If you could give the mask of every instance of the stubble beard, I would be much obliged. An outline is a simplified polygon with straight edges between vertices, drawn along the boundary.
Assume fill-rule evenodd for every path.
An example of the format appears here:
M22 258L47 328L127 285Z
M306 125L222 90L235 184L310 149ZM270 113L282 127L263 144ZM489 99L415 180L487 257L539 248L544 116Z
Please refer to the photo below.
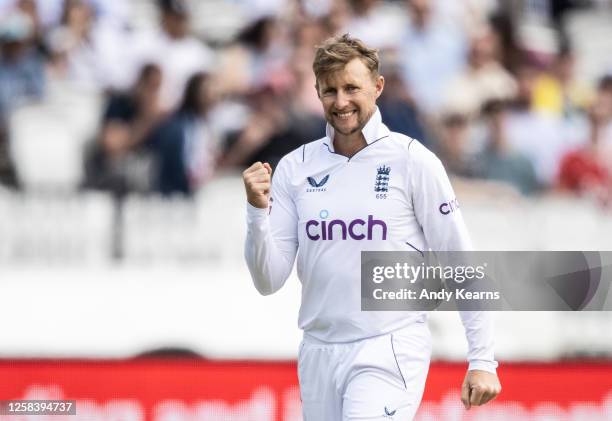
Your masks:
M355 128L351 129L347 132L347 131L341 129L334 124L334 119L332 114L330 113L329 117L327 120L332 127L333 127L335 132L339 133L344 136L349 136L362 131L365 126L374 113L373 109L362 121L357 117L357 125ZM357 112L357 116L359 117L359 112Z

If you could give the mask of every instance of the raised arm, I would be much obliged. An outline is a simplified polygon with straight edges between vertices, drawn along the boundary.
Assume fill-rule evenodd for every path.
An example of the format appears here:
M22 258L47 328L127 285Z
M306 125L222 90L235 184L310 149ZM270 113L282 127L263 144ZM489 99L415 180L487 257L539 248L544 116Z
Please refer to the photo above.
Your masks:
M245 245L245 258L255 287L263 295L268 295L274 293L282 287L291 272L297 251L297 213L287 186L288 182L285 160L281 160L272 181L272 169L268 163L257 162L243 172L243 179L245 186L247 198L247 235Z

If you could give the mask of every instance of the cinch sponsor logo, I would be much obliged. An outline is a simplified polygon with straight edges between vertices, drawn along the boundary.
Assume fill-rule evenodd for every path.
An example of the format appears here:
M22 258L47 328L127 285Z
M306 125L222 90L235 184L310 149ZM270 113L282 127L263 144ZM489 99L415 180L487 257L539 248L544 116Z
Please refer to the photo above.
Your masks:
M439 207L440 214L447 215L455 211L455 210L459 209L459 203L456 198L448 202L442 203Z
M305 227L306 233L309 239L313 241L330 241L336 239L347 240L347 238L355 240L372 240L375 235L380 237L382 240L386 240L387 234L387 226L385 222L381 220L375 219L373 215L368 215L367 220L358 218L350 221L345 221L338 219L327 221L326 220L329 215L328 211L322 210L319 215L322 220L308 220Z

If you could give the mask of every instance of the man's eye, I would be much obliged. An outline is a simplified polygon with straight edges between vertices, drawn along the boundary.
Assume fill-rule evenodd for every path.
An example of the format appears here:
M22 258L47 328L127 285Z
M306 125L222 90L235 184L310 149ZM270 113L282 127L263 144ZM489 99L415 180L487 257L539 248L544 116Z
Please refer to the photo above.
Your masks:
M349 86L348 88L347 86L347 91L350 92L355 92L358 88L353 86Z

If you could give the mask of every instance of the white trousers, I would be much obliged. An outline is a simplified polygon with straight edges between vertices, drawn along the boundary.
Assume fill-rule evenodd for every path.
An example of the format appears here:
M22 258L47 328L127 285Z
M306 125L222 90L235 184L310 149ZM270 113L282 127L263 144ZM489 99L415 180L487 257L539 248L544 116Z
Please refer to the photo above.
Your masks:
M304 421L347 421L360 420L409 421L413 419L422 398L431 355L431 336L426 323L415 323L392 333L348 343L324 343L305 335L299 350L298 363L298 372L303 409Z

